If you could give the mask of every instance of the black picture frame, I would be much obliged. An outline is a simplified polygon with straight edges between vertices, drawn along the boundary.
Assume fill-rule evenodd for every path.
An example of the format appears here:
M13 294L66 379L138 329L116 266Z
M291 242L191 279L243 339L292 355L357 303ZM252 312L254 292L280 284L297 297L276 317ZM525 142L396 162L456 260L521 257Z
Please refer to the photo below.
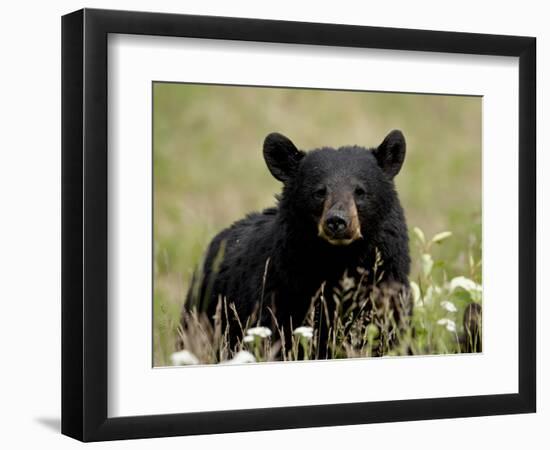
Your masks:
M62 17L62 433L83 441L91 441L356 424L535 412L536 406L536 58L536 39L532 37L478 34L235 18L84 9ZM519 291L509 293L518 297L519 326L519 393L508 394L289 407L109 418L107 414L107 316L108 193L107 172L107 38L109 33L200 38L435 52L511 56L519 57Z

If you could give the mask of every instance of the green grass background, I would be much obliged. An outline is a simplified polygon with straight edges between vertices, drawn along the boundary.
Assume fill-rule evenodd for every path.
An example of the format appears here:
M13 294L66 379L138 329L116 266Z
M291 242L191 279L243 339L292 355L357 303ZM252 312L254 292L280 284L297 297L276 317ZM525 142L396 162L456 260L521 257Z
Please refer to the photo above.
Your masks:
M250 211L272 206L281 186L268 172L261 151L263 139L269 132L278 131L289 137L300 149L355 144L369 147L378 145L389 131L396 128L402 130L407 141L407 155L401 172L395 180L406 215L409 228L416 226L422 229L427 237L444 230L453 231L453 236L437 249L433 254L440 276L468 275L468 249L476 247L479 259L481 232L481 98L477 97L268 88L154 83L153 89L154 239L154 365L166 365L173 350L180 311L192 272L213 235ZM411 279L415 279L419 271L418 256L411 245L413 260Z

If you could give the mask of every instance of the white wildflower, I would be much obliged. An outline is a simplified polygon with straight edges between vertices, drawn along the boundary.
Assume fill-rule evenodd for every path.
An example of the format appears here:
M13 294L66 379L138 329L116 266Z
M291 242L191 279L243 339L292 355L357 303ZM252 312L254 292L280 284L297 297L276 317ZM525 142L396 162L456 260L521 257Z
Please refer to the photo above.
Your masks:
M247 335L257 337L263 338L267 338L271 336L272 333L270 329L266 327L258 326L260 327L254 327L247 330Z
M248 343L254 342L255 338L254 336L250 335L246 335L245 337L244 335L243 342Z
M198 359L194 354L189 351L185 350L180 350L182 351L176 352L171 354L171 359L172 365L176 366L185 365L196 365L200 363Z
M456 307L452 302L445 300L440 303L442 307L446 310L450 312L457 312L457 308Z
M296 328L293 332L293 334L296 335L300 336L306 339L310 339L313 338L313 328L311 327L305 326L304 326Z
M225 361L221 364L231 364L229 365L238 364L253 363L257 361L253 354L247 351L243 350L242 350L237 353L234 356L231 360Z
M456 326L455 322L449 319L445 318L444 318L437 321L438 324L441 325L445 326L448 331L452 332L456 332Z
M463 276L459 276L452 279L449 284L449 288L451 292L459 288L461 288L467 291L474 292L481 292L481 285L474 282L474 281Z

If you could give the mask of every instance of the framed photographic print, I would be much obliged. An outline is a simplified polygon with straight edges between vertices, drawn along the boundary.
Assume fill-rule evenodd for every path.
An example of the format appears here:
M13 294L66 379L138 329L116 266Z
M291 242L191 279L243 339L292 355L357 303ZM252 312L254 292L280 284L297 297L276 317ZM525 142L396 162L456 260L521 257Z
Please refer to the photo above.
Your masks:
M62 237L62 433L84 441L137 438L535 412L536 157L535 38L278 21L84 9L62 17Z

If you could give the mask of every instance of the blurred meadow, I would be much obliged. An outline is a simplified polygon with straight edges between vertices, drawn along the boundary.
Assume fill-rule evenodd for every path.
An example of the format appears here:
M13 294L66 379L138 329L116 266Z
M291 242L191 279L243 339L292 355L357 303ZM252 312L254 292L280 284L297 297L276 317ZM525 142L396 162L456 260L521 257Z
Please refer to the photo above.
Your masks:
M247 213L275 205L274 196L282 186L269 173L262 156L262 143L268 132L277 131L287 136L302 150L324 146L338 147L349 144L376 147L391 129L402 129L407 142L407 152L403 168L395 180L411 234L412 280L416 280L421 290L420 308L429 306L422 300L429 285L441 286L454 277L465 277L481 285L481 97L273 88L195 85L158 82L153 84L154 238L154 366L168 365L174 349L181 309L192 274L211 238L218 232ZM457 311L434 306L427 315L416 317L422 322L444 320L444 313L458 324L466 303L463 295L457 297ZM452 231L452 236L429 246L429 238L443 231Z

